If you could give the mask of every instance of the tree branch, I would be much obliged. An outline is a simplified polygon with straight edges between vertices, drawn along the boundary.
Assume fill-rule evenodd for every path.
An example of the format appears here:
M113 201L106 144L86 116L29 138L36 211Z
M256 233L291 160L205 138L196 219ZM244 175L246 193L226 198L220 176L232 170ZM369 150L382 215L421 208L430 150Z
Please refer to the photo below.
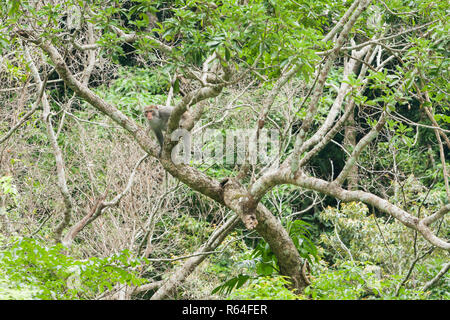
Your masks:
M71 214L73 205L69 190L68 190L65 172L65 166L62 152L58 144L57 139L52 126L50 114L50 106L45 93L42 93L42 98L41 98L43 109L42 119L46 125L48 137L52 147L55 158L58 181L58 187L63 198L65 208L64 213L64 217L60 224L55 229L55 233L54 237L57 242L61 242L62 233L64 228L69 225L71 218ZM39 84L42 89L44 85L40 77L39 72L34 63L26 46L23 46L26 59L34 76L35 82Z

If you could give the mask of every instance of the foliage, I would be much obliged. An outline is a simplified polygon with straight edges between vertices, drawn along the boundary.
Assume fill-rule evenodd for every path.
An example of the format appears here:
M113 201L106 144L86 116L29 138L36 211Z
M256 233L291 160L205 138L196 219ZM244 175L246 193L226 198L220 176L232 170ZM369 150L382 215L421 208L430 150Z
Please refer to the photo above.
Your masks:
M165 253L174 255L185 254L190 250L199 246L207 237L212 231L212 226L205 221L199 220L186 214L182 214L173 221L163 222L170 226L170 233L164 241L168 241L168 244L173 244L172 252L169 251Z
M304 299L300 296L295 294L290 290L288 289L289 281L285 277L281 276L266 276L262 277L259 277L255 279L249 284L245 287L240 288L238 287L227 299L255 300L293 300Z
M146 282L139 278L133 270L138 264L138 260L132 259L130 252L125 251L119 254L103 259L92 257L83 261L74 259L65 254L66 249L63 245L44 246L34 239L22 238L17 240L6 249L0 251L0 266L8 282L8 287L37 299L91 299L102 293L107 289L111 290L116 284L132 284L137 285Z
M16 202L17 192L17 190L15 186L12 182L12 180L13 180L11 176L2 176L4 177L0 177L0 191L1 191L0 195L10 196L14 202Z
M238 289L244 285L251 277L248 275L241 274L236 277L230 279L224 283L214 289L211 293L213 294L217 293L221 293L227 295L229 295L234 289Z
M321 241L325 248L325 255L329 261L334 262L334 270L324 269L316 279L315 285L318 290L313 298L319 298L323 296L330 299L357 299L363 294L367 283L365 279L360 277L364 266L376 264L384 275L379 284L381 288L375 297L382 299L424 299L433 294L443 293L439 298L445 298L449 276L445 275L440 282L440 286L426 293L421 292L420 285L434 277L446 261L446 254L438 251L425 255L426 259L418 263L410 276L411 280L401 287L396 295L397 288L403 280L408 272L415 255L419 256L430 250L427 242L415 236L413 232L405 232L405 227L395 220L388 221L369 213L368 207L360 202L341 203L339 208L326 208L319 216L322 221L331 224L332 231L321 234ZM422 187L416 179L411 179L404 187L405 201L426 202L426 208L433 208L440 199L440 191L431 191L428 196L420 191ZM440 228L447 229L448 221L443 221ZM422 208L422 214L428 209Z
M318 275L313 277L311 285L305 289L305 294L316 300L347 300L370 299L381 299L385 300L392 299L424 299L427 297L421 290L408 289L402 288L399 295L395 295L395 288L401 281L401 276L393 275L378 280L373 273L366 271L365 267L370 266L363 263L352 263L348 261L339 264L339 268L333 269L323 268Z
M228 60L232 57L238 57L252 64L257 56L262 53L260 65L265 65L270 68L264 72L270 76L277 75L286 64L300 61L305 64L301 71L308 79L313 71L312 62L317 58L310 47L319 34L312 26L319 21L307 18L312 15L319 14L324 7L331 8L326 1L306 4L299 9L298 7L283 1L254 1L250 3L236 6L235 1L229 1L222 1L221 5L211 10L209 5L201 1L190 1L186 7L183 1L175 1L173 16L165 20L155 31L159 32L162 38L168 41L183 39L182 45L177 48L176 55L182 56L186 61L197 65L214 50ZM255 37L256 33L262 37ZM195 6L195 12L191 9Z
M5 277L3 273L1 274L0 275L0 300L32 300L35 293L32 289L28 288L25 286L19 288L15 288L15 286Z
M144 69L136 68L126 68L120 67L117 72L117 78L110 84L109 88L102 87L98 88L99 95L105 96L105 99L115 105L126 114L135 117L141 113L145 105L152 104L165 104L166 97L164 93L167 89L169 84L167 77L164 73L164 69L155 67L151 73Z
M239 269L244 268L248 271L252 271L256 273L256 278L246 274L238 274L215 288L211 293L222 293L228 295L233 291L240 288L250 280L250 292L243 294L256 294L257 291L264 288L269 282L274 281L276 284L275 288L282 286L287 284L285 279L279 274L279 268L276 257L267 242L261 239L256 246L248 255L248 259L240 261L237 265ZM301 257L312 263L311 255L318 262L318 252L314 244L309 238L311 235L308 229L309 224L301 220L288 221L287 229ZM290 292L286 287L286 292Z
M326 223L331 224L332 231L328 233L323 233L320 238L324 246L330 261L354 259L356 261L371 263L382 266L386 271L397 273L408 268L410 261L409 257L413 255L414 245L411 244L415 234L411 232L405 232L405 227L395 220L388 222L381 218L373 214L369 215L369 209L366 205L356 202L343 203L337 208L328 207L320 213L319 218ZM424 251L427 250L427 242L421 239L417 239L417 247ZM439 201L439 197L434 199ZM415 197L415 201L420 200Z
M421 283L428 281L437 275L441 269L444 264L448 262L448 256L440 256L436 255L428 259L417 264L417 268L416 277L412 282ZM440 300L450 300L450 275L447 273L440 279L436 285L429 289L426 293L429 299Z
M355 163L358 192L379 196L418 219L431 215L449 202L445 169L448 164L449 100L449 38L448 3L440 0L372 2L352 26L338 49L336 40L346 28L341 25L327 42L322 38L334 28L353 1L327 0L286 1L282 0L219 1L187 0L156 1L150 0L56 0L51 3L15 0L0 2L0 80L0 140L37 101L38 88L25 58L28 50L41 76L49 76L45 93L52 111L45 120L40 108L5 141L0 148L0 298L15 299L91 299L112 293L117 285L141 285L147 279L165 279L208 239L227 215L219 192L214 201L165 175L158 159L147 159L136 171L130 190L117 206L108 208L81 230L70 249L48 243L65 210L56 173L57 161L47 135L46 120L53 124L64 163L72 210L71 225L66 225L63 234L89 214L101 200L108 201L125 189L132 169L142 153L144 132L131 125L122 130L124 117L113 123L104 110L81 100L75 86L69 84L40 41L53 46L63 57L69 73L113 107L143 127L142 106L153 103L165 105L172 88L174 106L201 91L221 92L204 101L201 126L217 129L217 137L224 137L227 129L245 128L276 129L281 137L280 160L287 159L297 141L308 142L314 129L326 129L298 157L319 150L302 168L302 173L311 178L311 186L288 185L294 180L285 180L265 194L261 203L282 222L300 256L312 269L307 299L449 299L449 274L443 276L435 287L422 293L423 284L433 278L448 259L448 254L435 249L416 232L380 211L359 202L343 203L313 182L321 179L322 186L336 178L345 163ZM237 227L197 273L176 293L176 297L211 297L243 299L303 299L289 290L289 280L280 275L280 262L267 241ZM189 179L197 173L209 176L211 185L201 186L215 194L219 181L245 173L239 165L191 161ZM356 160L349 158L358 142L363 140L382 111L387 111L387 123ZM369 49L369 54L358 61L355 73L367 66L369 76L350 73L345 81L342 75L356 45L359 50ZM244 189L260 185L266 168L255 164L241 182ZM449 215L430 226L437 236L448 239ZM344 121L332 137L325 139L354 101L353 124ZM181 105L196 112L201 95ZM297 70L291 79L277 88L290 70ZM331 109L337 101L336 117L327 124ZM212 149L224 141L218 138L203 147ZM442 141L435 137L435 121L442 130ZM369 267L380 268L381 278L367 271ZM305 127L310 127L300 140L297 134ZM342 84L350 85L349 92L339 91ZM347 139L353 128L355 146ZM145 252L151 260L136 258ZM176 177L187 183L188 175Z

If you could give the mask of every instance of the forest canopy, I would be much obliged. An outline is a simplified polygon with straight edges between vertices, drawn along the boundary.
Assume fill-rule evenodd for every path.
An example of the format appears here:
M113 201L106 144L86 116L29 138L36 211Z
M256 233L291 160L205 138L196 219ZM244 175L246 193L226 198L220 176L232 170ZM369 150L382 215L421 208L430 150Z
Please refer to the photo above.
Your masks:
M61 0L39 1L12 0L0 2L0 299L449 299L450 204L449 24L449 3L443 0L348 0L236 0L214 1L186 0Z

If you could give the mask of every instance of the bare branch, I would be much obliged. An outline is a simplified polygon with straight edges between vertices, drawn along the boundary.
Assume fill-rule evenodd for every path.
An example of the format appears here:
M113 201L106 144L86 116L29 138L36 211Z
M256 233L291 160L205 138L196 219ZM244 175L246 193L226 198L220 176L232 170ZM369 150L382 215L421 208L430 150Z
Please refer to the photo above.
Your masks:
M34 103L30 111L29 111L19 120L17 124L10 129L1 139L0 137L0 144L1 144L7 140L18 128L30 118L39 107L44 93L46 84L48 79L48 74L47 76L46 74L44 79L40 84L40 85L38 93L38 97Z
M151 300L160 300L170 298L174 291L201 262L208 256L202 253L212 251L218 247L225 238L233 229L240 220L238 216L234 215L225 222L220 228L216 229L207 241L196 251L192 257L185 261L185 263L177 270L170 277L156 292L151 298Z
M435 277L429 281L422 287L422 291L426 291L430 289L435 286L442 277L447 273L450 268L450 262L444 264L441 269Z
M130 190L133 183L136 172L142 162L150 156L146 154L138 160L133 169L130 175L126 186L123 191L118 194L109 202L105 202L104 199L106 198L107 192L104 193L96 202L90 212L71 228L64 238L63 244L70 247L72 243L75 238L79 233L83 229L97 218L103 213L105 209L118 205L118 204L125 194Z
M344 25L348 20L351 14L355 11L356 7L360 4L361 0L355 0L352 4L347 10L339 21L332 29L322 40L322 42L326 42L332 39Z
M344 24L343 29L336 41L334 46L326 60L325 64L322 69L319 76L316 87L312 96L306 115L296 139L290 161L291 171L293 175L296 173L299 168L299 159L303 144L305 141L307 132L309 131L318 108L319 100L322 95L323 87L325 83L326 79L334 61L337 57L339 51L346 40L348 35L356 21L372 0L362 0L360 3L358 0L358 6L352 14L348 21Z
M350 158L346 161L345 165L338 177L333 181L340 185L343 183L353 168L360 154L369 143L374 140L383 127L385 123L386 119L386 112L383 112L379 119L377 123L368 134L361 139L355 147L352 153Z
M50 114L50 105L44 92L42 98L43 111L42 118L46 125L48 137L52 146L56 164L58 183L58 187L63 198L65 207L64 213L64 217L60 224L55 228L55 240L60 243L62 234L64 228L69 225L71 218L71 213L73 205L69 190L68 190L65 172L65 165L61 149L60 149L52 126ZM24 46L25 57L32 71L36 83L40 84L42 89L44 86L37 69L30 55L28 48Z

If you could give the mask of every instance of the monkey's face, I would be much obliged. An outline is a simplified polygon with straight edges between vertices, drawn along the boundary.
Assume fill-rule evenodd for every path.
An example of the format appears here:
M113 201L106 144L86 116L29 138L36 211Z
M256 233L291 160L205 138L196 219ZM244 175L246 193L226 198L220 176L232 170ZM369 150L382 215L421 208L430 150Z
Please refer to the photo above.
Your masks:
M148 120L152 120L153 116L153 110L149 111L145 111L145 113L144 113L146 117Z
M152 120L154 116L157 109L158 109L157 106L151 105L145 108L144 114L145 116L148 120Z

